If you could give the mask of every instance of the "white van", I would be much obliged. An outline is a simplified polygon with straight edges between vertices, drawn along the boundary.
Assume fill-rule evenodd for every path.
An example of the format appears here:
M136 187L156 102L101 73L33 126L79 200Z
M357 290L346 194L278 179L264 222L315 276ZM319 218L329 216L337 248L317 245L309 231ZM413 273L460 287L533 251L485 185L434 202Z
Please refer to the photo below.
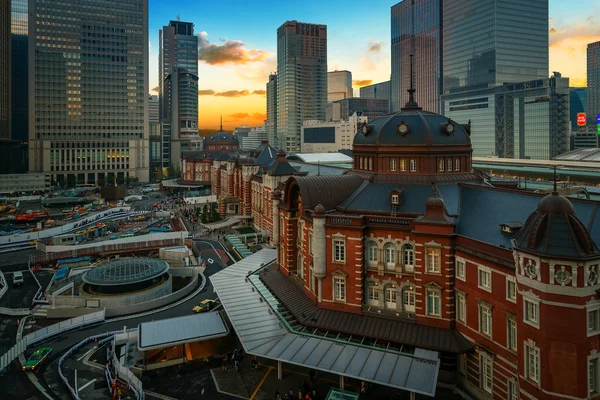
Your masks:
M24 281L23 274L21 271L17 271L13 273L13 284L14 286L18 286L22 285Z

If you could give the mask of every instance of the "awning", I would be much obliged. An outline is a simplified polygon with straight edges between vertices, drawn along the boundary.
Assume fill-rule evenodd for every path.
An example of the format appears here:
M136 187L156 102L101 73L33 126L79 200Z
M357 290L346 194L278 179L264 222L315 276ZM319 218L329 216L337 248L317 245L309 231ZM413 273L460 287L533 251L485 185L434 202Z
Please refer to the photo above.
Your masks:
M336 374L352 378L435 397L440 361L437 352L420 349L416 349L414 354L396 352L374 347L325 338L309 334L296 334L286 328L286 322L277 317L278 300L255 285L257 276L251 274L276 260L276 251L272 249L264 249L210 277L216 292L245 350L249 354Z
M227 336L230 331L220 312L207 312L200 314L196 314L180 317L148 322L139 324L138 335L138 348L143 351L164 348L164 347L187 343L196 342Z

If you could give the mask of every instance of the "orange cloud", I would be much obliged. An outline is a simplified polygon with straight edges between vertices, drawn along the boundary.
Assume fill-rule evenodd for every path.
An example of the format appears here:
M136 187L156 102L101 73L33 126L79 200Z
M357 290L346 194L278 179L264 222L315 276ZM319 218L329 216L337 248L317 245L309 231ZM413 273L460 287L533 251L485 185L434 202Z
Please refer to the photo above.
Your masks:
M353 87L361 88L360 87L371 85L373 82L373 80L354 80L352 81Z
M250 95L250 92L247 90L229 90L231 91L226 91L213 94L218 97L241 97Z
M236 119L241 119L250 118L250 115L247 113L233 113L235 114L230 114L229 116Z
M253 119L260 120L266 120L267 116L265 113L253 113L252 116Z
M153 88L152 87L151 91L156 92L157 92L159 91L159 87L157 86Z
M252 93L252 94L257 95L266 95L266 90L254 90Z
M246 44L244 42L237 40L226 41L222 45L211 43L205 38L206 33L198 35L199 46L198 55L199 60L211 65L238 64L245 64L263 61L268 57L269 53L263 50L255 49L249 49L245 48Z
M368 43L368 52L381 52L383 44L383 42L381 41L377 41L369 40Z
M198 90L198 95L201 96L211 95L215 95L215 91L211 89L207 89L203 90Z

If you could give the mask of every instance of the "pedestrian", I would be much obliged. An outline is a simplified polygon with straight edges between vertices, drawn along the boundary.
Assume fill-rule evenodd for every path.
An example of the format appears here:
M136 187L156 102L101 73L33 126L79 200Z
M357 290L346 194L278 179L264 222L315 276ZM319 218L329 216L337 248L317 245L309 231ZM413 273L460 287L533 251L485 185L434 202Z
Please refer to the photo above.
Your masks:
M308 394L309 392L309 386L306 378L305 378L303 386L303 393Z
M238 353L240 361L243 359L244 352L243 351L243 347L240 347L239 351L238 349Z
M234 349L233 354L234 359L237 360L238 358L238 350L236 349Z
M293 388L290 388L289 393L289 398L290 400L293 399L294 393Z
M239 368L240 364L238 359L236 359L235 362L235 369L239 372L240 369Z
M275 398L276 400L280 400L281 398L280 393L278 388L275 393Z
M300 383L298 386L298 400L303 400L303 395L302 386Z

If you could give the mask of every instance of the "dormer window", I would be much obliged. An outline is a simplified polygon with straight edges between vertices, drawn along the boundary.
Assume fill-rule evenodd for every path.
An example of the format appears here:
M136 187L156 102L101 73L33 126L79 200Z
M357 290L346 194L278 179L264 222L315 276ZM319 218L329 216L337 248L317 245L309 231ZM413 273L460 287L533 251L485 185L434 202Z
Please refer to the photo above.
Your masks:
M444 172L444 160L442 157L440 160L439 158L438 165L438 171L440 172Z
M390 192L390 203L392 206L396 206L400 205L401 199L401 197L403 190L402 188L398 188L400 189L395 189Z
M399 195L397 194L393 194L391 197L391 203L397 205L399 204Z
M523 226L523 224L519 222L511 222L503 224L500 225L502 233L509 235L512 235L518 232Z
M394 158L390 159L390 171L394 172L395 170L396 172L396 160L397 159Z

